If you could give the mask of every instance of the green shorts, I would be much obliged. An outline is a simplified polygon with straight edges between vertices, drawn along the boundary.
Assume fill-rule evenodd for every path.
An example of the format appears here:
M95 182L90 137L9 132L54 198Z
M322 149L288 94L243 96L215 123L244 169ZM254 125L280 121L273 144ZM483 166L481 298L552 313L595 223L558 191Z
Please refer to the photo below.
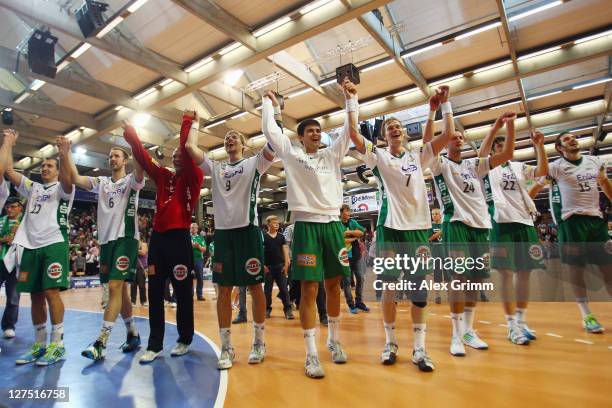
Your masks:
M582 266L588 264L603 265L612 263L612 242L608 235L608 230L606 222L602 219L598 217L581 215L572 215L567 220L559 222L558 229L558 237L560 248L561 261L566 264Z
M264 279L263 263L264 259L263 239L263 235L261 231L257 226L250 225L245 227L225 230L216 230L214 238L215 246L215 250L212 261L213 278L213 282L221 286L248 286L263 283Z
M463 275L470 279L482 279L490 277L489 270L489 229L471 227L459 221L452 222L443 222L442 227L442 236L444 247L444 254L446 258L453 258L453 268L446 268L447 263L445 258L444 275L446 279L452 279L452 275Z
M344 228L339 220L326 223L303 222L299 221L295 223L292 250L293 280L320 281L338 276L350 276L348 253L344 239Z
M21 293L39 293L48 289L58 288L63 291L69 287L68 276L69 272L68 265L68 253L69 247L66 242L59 242L44 247L33 249L24 249L21 261L17 285L17 291Z
M540 244L536 230L533 226L520 223L497 223L493 220L493 228L491 232L491 267L497 269L510 269L514 271L527 271L544 268L544 255L542 246Z
M430 235L429 229L417 230L400 230L392 229L381 225L376 228L377 256L384 258L394 258L398 255L404 259L404 255L406 255L407 260L405 269L384 269L380 277L384 281L390 281L399 279L403 271L403 279L410 280L410 277L421 277L425 275L429 272L427 268L427 260L431 253L430 244L428 240Z
M133 282L135 277L136 269L137 255L139 243L137 239L123 237L102 245L100 252L100 279L101 283L107 283L111 280L122 280L128 282Z

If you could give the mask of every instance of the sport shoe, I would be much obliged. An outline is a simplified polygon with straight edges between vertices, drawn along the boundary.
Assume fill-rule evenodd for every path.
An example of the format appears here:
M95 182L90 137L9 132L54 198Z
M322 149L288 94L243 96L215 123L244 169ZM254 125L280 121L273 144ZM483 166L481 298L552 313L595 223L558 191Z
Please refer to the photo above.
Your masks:
M327 349L331 352L332 356L332 361L337 364L342 364L346 363L348 358L340 343L336 341L327 341Z
M305 373L308 377L317 379L324 377L324 372L317 355L307 355L305 363Z
M417 348L419 349L413 350L413 354L412 361L415 365L417 365L420 371L426 372L430 372L434 371L435 367L434 363L428 355L424 348Z
M384 350L381 356L381 361L383 365L392 365L396 363L396 358L398 349L398 345L394 343L386 343L385 346Z
M294 320L294 316L292 311L293 310L289 309L285 311L285 316L287 320Z
M46 349L45 354L37 360L35 364L39 366L48 366L54 364L63 359L65 355L65 347L56 343L50 343Z
M188 353L189 349L189 345L179 342L178 341L171 351L171 356L176 357L184 355Z
M523 330L518 326L513 326L509 328L508 333L508 339L513 343L519 345L528 345L530 342L529 337L528 339L525 335Z
M134 335L130 333L128 333L126 341L120 348L124 353L128 353L133 351L139 348L141 344L141 340L139 335Z
M359 309L355 307L349 307L349 312L352 314L357 314L359 313Z
M484 341L480 339L474 330L469 330L464 334L463 339L463 343L475 349L482 350L486 350L488 349L488 345Z
M228 347L223 347L221 353L219 360L218 359L217 367L219 370L223 370L231 368L235 359L235 352L232 346Z
M39 343L34 343L28 352L23 354L16 359L15 363L18 365L33 363L43 356L46 352L46 348L43 344Z
M238 324L247 322L247 317L244 315L239 313L236 318L232 321L232 324Z
M360 302L356 304L356 308L365 312L369 312L370 310L365 303L361 302Z
M590 333L595 333L599 334L604 332L604 328L597 320L594 316L593 314L589 314L584 318L583 322L583 326L586 331Z
M139 360L140 364L149 364L155 360L162 352L162 350L158 351L146 350L144 354L141 356Z
M259 343L254 343L248 357L248 363L251 364L258 364L262 362L263 362L265 355L266 351L266 347L265 344Z
M9 339L11 339L15 337L15 330L13 329L8 329L4 330L4 338Z
M527 325L528 324L523 323L523 324L519 326L522 330L522 334L529 340L536 340L537 338L535 332L532 331Z
M456 335L453 335L451 339L450 352L453 356L459 356L461 357L466 355L465 349L460 337Z
M86 358L90 359L94 361L98 361L104 359L106 349L102 342L97 340L80 353L81 355Z

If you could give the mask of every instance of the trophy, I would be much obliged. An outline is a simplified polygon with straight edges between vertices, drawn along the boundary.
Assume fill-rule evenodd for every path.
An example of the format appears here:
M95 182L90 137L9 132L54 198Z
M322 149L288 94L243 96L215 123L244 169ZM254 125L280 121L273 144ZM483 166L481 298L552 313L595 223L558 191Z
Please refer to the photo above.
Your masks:
M350 63L349 64L343 65L336 68L336 77L337 83L341 85L345 79L343 78L347 78L356 85L360 83L360 78L358 69L354 64Z

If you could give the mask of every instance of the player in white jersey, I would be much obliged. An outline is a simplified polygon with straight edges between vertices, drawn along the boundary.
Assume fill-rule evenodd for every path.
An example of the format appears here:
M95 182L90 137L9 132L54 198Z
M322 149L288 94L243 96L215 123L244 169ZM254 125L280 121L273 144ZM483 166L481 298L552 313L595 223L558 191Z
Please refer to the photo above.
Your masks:
M508 338L513 344L526 345L536 338L535 333L527 327L526 320L529 292L529 279L531 270L543 268L543 253L533 221L532 214L536 213L536 208L526 188L526 182L546 175L548 170L548 160L544 146L544 135L537 130L532 132L531 139L537 156L537 167L518 162L509 161L491 170L486 177L485 185L490 187L490 192L487 196L492 219L491 244L491 268L498 270L501 278L501 295L505 314L508 325ZM479 153L479 157L487 157L492 150L494 154L503 151L505 137L495 135L504 126L503 117L497 119L482 143ZM516 272L516 292L513 282Z
M388 148L378 148L358 133L356 118L353 114L351 138L358 152L364 154L364 161L372 170L378 183L380 195L378 222L376 232L379 255L392 258L399 254L406 254L410 257L420 257L424 253L430 253L429 240L431 221L424 175L424 171L446 145L450 134L454 133L452 111L448 110L444 116L445 129L442 134L418 149L404 147L406 136L403 126L397 118L392 117L384 119L382 127ZM403 270L403 280L414 284L415 290L410 291L410 298L412 302L411 313L413 322L414 342L412 362L422 371L429 372L434 370L435 366L425 349L427 290L421 288L428 269L424 266L415 270ZM398 346L395 335L396 305L396 289L383 288L383 322L386 338L385 346L381 359L383 364L390 365L395 363ZM433 134L433 116L441 103L447 103L450 94L448 86L439 88L429 101L433 114L427 122L425 133ZM384 270L380 277L383 282L397 282L402 273L401 269Z
M598 157L580 153L580 146L574 134L565 131L556 138L555 148L563 156L550 164L546 183L551 185L549 196L553 218L558 227L558 237L562 262L568 266L573 290L582 317L584 329L591 333L602 333L605 329L597 320L589 308L584 274L586 264L598 265L603 277L608 292L612 297L612 240L609 239L606 222L599 206L599 186L605 195L612 200L612 183L606 173L605 163ZM543 187L543 183L534 187L530 193L533 198Z
M338 218L338 210L342 205L343 194L341 164L350 146L349 115L358 115L357 90L351 82L345 79L343 85L346 100L347 118L340 136L328 147L321 150L321 126L315 119L306 119L298 125L299 146L292 143L280 130L274 121L271 93L262 101L262 131L278 157L283 160L287 181L287 199L289 209L295 222L292 253L294 279L301 281L300 317L307 353L304 373L310 378L322 378L324 373L319 360L315 340L316 311L315 304L320 281L324 280L327 298L328 328L327 346L331 353L334 363L341 364L347 362L347 356L339 343L340 283L344 276L350 276L348 255L344 240L344 229Z
M17 364L34 363L43 366L53 364L64 358L65 350L63 339L64 306L59 292L68 288L68 217L74 198L74 187L71 183L69 174L63 166L60 171L59 159L44 159L41 165L41 176L43 184L35 182L13 170L12 149L18 137L17 132L5 132L5 139L4 143L8 143L7 149L3 149L3 156L0 160L4 162L8 178L22 196L28 199L27 210L13 241L14 245L23 247L23 252L18 269L17 291L31 293L31 311L35 332L35 342L29 351L16 360ZM48 304L52 326L50 344L47 345L47 310L45 302Z
M514 127L515 114L509 113L504 115L503 121L506 125L508 134L502 152L494 154L487 158L462 159L462 149L465 143L465 136L456 130L447 147L448 156L436 159L430 167L434 178L438 200L443 208L443 217L442 236L447 256L454 258L454 271L445 270L447 281L478 283L490 275L485 265L489 250L488 245L491 220L487 215L487 207L481 179L492 169L512 158L514 147L515 134ZM466 291L449 289L449 293L452 327L450 353L456 356L465 356L464 344L477 349L487 349L488 345L478 337L473 328L474 310L479 292L475 290Z
M89 177L80 175L71 157L71 141L62 136L58 140L60 158L71 171L71 181L78 187L98 194L97 223L98 241L101 246L100 279L103 284L108 284L109 296L100 333L96 340L81 353L84 357L97 361L105 357L107 343L118 314L121 312L127 331L127 340L121 347L122 351L127 353L136 350L140 344L140 338L132 314L132 306L128 291L128 282L134 281L139 239L137 220L138 196L145 183L143 168L134 160L134 173L126 174L126 168L129 158L129 153L121 147L114 147L110 149L108 160L112 176Z
M257 201L260 179L275 158L268 145L251 158L243 158L244 150L247 146L246 139L239 131L231 130L225 135L224 147L228 157L228 161L213 161L198 146L198 131L191 130L186 145L187 152L200 167L212 180L212 198L215 211L215 239L216 250L212 260L213 282L218 285L217 310L221 342L221 354L217 365L220 370L232 368L235 357L235 352L231 342L231 294L234 287L249 287L253 303L253 324L254 336L252 348L248 358L250 364L262 363L265 356L264 328L265 320L265 298L262 286L264 280L263 235L258 226L257 211ZM277 120L281 120L279 104L275 102Z
M7 162L6 164L1 158L5 156L5 150L9 149L9 143L10 135L6 143L3 143L0 149L0 209L3 208L10 194L9 184L4 180L4 176ZM7 276L5 287L7 302L7 306L3 315L7 315L7 311L9 310L9 305L15 298L9 293L9 284L8 280L12 277ZM5 334L5 338L10 338L14 337L14 329L9 327L4 332ZM4 259L0 259L3 265L0 265L0 274L5 275ZM4 252L3 245L11 245L8 243L4 244L0 243L0 250ZM2 133L6 135L12 131L6 128ZM17 307L14 309L18 311L18 294L17 297ZM8 219L5 221L7 226L9 225ZM4 253L1 253L2 257L4 257ZM0 281L0 286L2 286L2 281ZM7 331L12 329L12 333ZM4 281L4 276L1 277ZM5 273L8 275L8 271Z

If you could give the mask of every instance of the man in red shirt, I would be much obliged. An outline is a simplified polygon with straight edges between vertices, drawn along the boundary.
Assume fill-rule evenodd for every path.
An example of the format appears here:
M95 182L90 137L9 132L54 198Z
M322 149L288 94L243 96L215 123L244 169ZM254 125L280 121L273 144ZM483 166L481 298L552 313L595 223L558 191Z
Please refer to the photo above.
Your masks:
M162 353L165 323L163 297L166 278L170 278L177 297L177 325L179 336L177 343L171 352L171 356L179 356L187 353L194 334L193 299L193 283L191 273L193 269L193 258L190 235L190 227L193 210L197 204L204 173L186 152L185 145L190 129L199 127L197 113L184 114L180 134L180 145L172 154L174 171L159 165L148 153L140 141L134 129L128 123L124 123L124 138L130 144L134 158L157 186L156 209L153 221L153 231L150 239L148 261L148 277L149 315L150 333L147 350L140 358L140 363L146 364L151 362Z

